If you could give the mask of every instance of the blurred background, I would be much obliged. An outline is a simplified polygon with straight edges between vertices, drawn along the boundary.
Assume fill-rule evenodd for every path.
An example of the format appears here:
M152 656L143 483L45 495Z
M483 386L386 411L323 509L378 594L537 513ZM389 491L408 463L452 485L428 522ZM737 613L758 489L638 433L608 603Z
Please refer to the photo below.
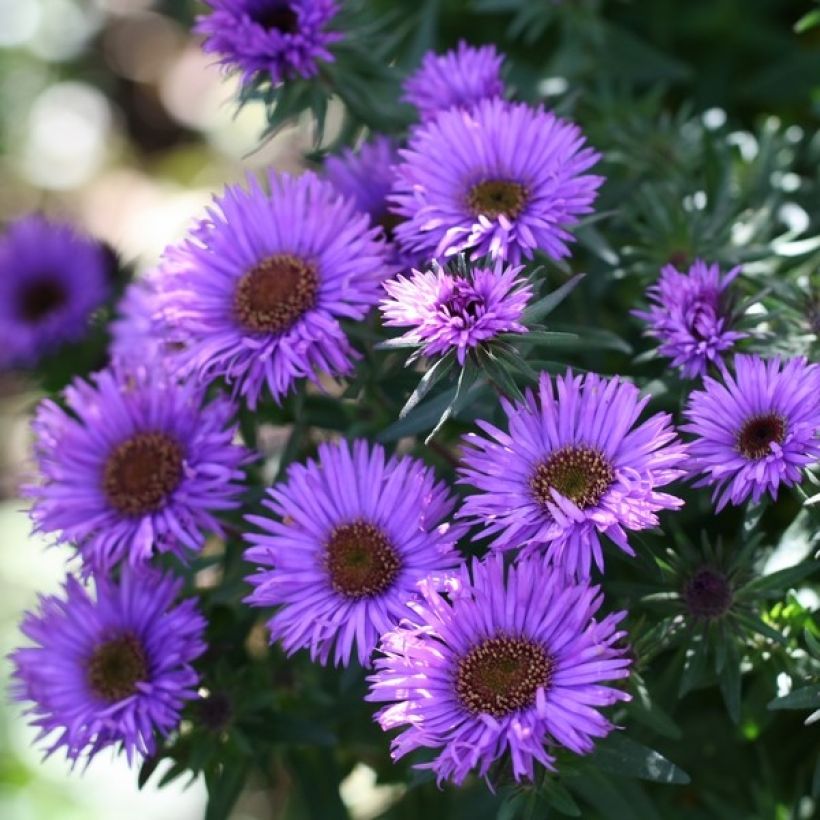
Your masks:
M0 0L0 224L34 209L69 219L108 243L138 272L151 268L167 244L179 238L190 220L223 185L269 165L293 171L312 145L311 123L305 116L259 146L266 119L260 105L236 111L236 82L224 76L189 34L190 21L202 5L181 0ZM672 108L684 101L697 112L752 129L764 115L816 126L820 117L820 51L817 32L796 39L791 26L812 4L795 0L668 0L581 3L572 5L600 7L621 26L606 50L606 68L620 90L642 93L659 86ZM142 792L124 761L102 753L88 770L71 772L61 758L42 762L20 711L0 696L0 819L17 820L48 818L187 820L203 816L204 785L177 781L158 793L156 775ZM21 640L16 626L22 611L34 605L35 591L54 592L65 571L64 554L33 539L16 490L27 473L28 414L40 395L17 376L0 374L0 658L0 688L7 689L9 668L4 656ZM440 45L449 45L461 35L460 16L468 5L490 13L473 26L478 41L495 39L504 50L502 33L518 41L518 85L536 87L544 97L559 96L579 82L596 85L602 54L571 25L583 25L583 15L563 26L537 29L538 21L519 0L445 0L424 5L443 9ZM357 818L375 817L386 796L373 787L367 770L356 770L343 796ZM254 795L248 794L234 817L266 817L254 811ZM326 139L333 137L333 110ZM376 3L388 9L395 0Z

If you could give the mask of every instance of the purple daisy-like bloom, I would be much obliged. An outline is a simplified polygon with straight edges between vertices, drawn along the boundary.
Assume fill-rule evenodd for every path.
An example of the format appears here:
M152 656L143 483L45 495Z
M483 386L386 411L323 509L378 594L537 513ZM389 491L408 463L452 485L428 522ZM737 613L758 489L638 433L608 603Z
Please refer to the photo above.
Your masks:
M383 448L358 439L351 445L344 441L319 446L318 460L291 466L287 481L272 488L264 505L277 517L247 516L263 533L246 535L253 546L246 551L246 561L263 566L247 580L256 588L248 600L254 606L279 608L268 623L272 640L279 640L289 653L308 646L313 659L326 664L332 652L335 664L347 665L355 650L359 662L366 665L379 636L408 614L406 603L415 593L417 582L426 576L455 568L461 558L454 546L464 529L444 521L456 503L444 482L437 482L432 469L409 457L386 459Z
M404 248L434 258L470 251L474 260L489 255L516 264L540 250L556 260L568 256L571 237L566 228L577 223L579 216L589 213L603 178L583 173L596 163L600 155L587 146L579 128L540 108L496 99L480 101L471 111L452 109L412 130L407 149L401 149L391 202L404 221L396 227L396 237Z
M88 330L90 315L109 297L113 264L111 255L100 242L80 235L71 225L49 221L39 215L33 214L12 222L0 237L0 368L32 365L43 355L65 343L80 340Z
M235 443L234 406L222 397L203 405L201 390L188 383L178 384L153 372L120 373L110 370L95 374L90 382L78 379L64 391L66 410L49 399L40 404L33 424L40 481L25 488L33 502L31 514L37 531L56 533L59 542L75 543L86 568L105 571L124 558L134 565L147 561L156 552L171 551L180 556L202 547L205 532L223 532L214 513L237 507L242 490L243 466L249 459L249 451Z
M619 377L605 379L595 374L575 375L569 372L553 381L542 373L537 394L528 389L521 404L501 400L510 425L508 434L481 419L477 423L488 436L466 435L460 483L470 484L480 491L467 497L459 514L486 528L486 533L497 535L491 546L500 550L521 548L523 553L544 551L548 559L574 577L588 577L593 558L598 569L604 568L600 536L605 535L627 554L634 555L626 533L658 525L657 511L681 507L683 500L657 490L684 475L685 446L678 440L669 414L659 413L637 425L638 419L650 399Z
M146 366L157 367L173 370L172 359L178 351L166 338L167 330L162 320L161 287L166 277L162 270L156 270L129 283L117 307L117 316L109 325L110 336L109 355L116 365L128 369Z
M721 362L723 384L709 376L704 379L704 389L690 394L686 415L689 423L681 428L697 437L689 446L692 474L704 474L697 486L713 486L718 512L728 503L738 505L750 496L757 503L766 491L775 499L780 485L791 486L799 482L804 468L820 460L820 367L799 357L783 361L778 358L764 359L755 355L735 355L733 376Z
M369 141L364 143L357 150L345 149L339 156L328 156L324 165L326 177L342 195L353 200L359 210L368 214L373 222L382 225L389 234L395 221L387 208L387 198L391 189L393 168L398 159L398 153L394 140L382 135L378 135Z
M703 377L709 364L719 359L721 353L747 334L730 330L731 319L726 290L740 272L741 267L735 267L723 276L717 264L708 265L700 260L696 260L685 275L671 265L664 266L658 281L647 290L647 295L653 303L648 311L634 310L632 314L649 323L648 334L660 340L659 353L673 360L672 365L679 368L685 378Z
M533 779L536 762L554 771L554 759L547 745L558 744L582 755L593 751L595 738L605 737L614 727L598 709L630 698L627 693L601 684L629 676L626 648L615 646L626 634L616 628L626 613L613 613L598 621L593 618L603 601L599 588L575 583L537 557L523 560L505 570L502 556L490 556L484 563L474 560L471 571L465 565L450 585L448 599L430 585L421 585L423 599L409 604L414 613L381 639L368 701L391 702L376 715L383 730L407 727L391 744L394 760L418 748L442 749L436 758L418 768L432 768L440 782L449 779L460 785L471 770L485 777L495 761L509 754L515 779Z
M403 84L404 94L402 99L418 109L422 119L430 119L440 112L454 107L469 108L482 100L501 96L504 92L504 84L501 77L502 57L492 44L476 48L460 40L457 48L440 54L430 51L425 54L419 67Z
M203 382L224 377L253 409L265 385L278 402L300 377L318 381L317 370L333 375L349 373L356 355L339 323L342 318L361 320L383 295L382 282L396 270L389 261L390 250L366 214L357 211L352 200L342 197L331 184L308 172L297 178L271 173L269 194L251 177L247 189L230 185L185 242L167 252L165 265L169 275L163 286L162 315L168 326L168 338L182 347L177 357L182 371L196 373Z
M40 613L27 613L20 629L35 645L17 649L10 657L16 667L11 691L17 701L31 701L32 724L41 730L37 741L50 737L47 756L63 746L71 762L84 755L89 760L103 748L120 743L130 764L135 756L147 757L156 751L156 735L165 736L177 728L183 704L197 697L198 676L191 664L205 650L204 635L205 622L192 599L174 604L183 581L153 572L132 573L126 570L118 582L96 576L94 597L75 577L67 577L64 596L40 596Z
M328 47L342 38L340 33L327 30L328 25L339 11L339 4L333 0L204 0L211 9L210 14L198 18L194 31L205 36L203 50L218 55L223 66L241 71L242 84L248 85L267 74L274 85L298 77L308 78L317 75L319 62L332 62L334 58Z
M383 285L391 298L381 304L386 326L413 328L400 337L405 341L421 346L424 355L432 357L455 349L458 362L463 365L469 350L505 332L525 333L527 329L519 320L533 292L525 280L517 278L523 267L505 267L499 259L494 268L473 268L466 277L455 276L435 264L433 270L425 272L414 270L411 278L397 277Z

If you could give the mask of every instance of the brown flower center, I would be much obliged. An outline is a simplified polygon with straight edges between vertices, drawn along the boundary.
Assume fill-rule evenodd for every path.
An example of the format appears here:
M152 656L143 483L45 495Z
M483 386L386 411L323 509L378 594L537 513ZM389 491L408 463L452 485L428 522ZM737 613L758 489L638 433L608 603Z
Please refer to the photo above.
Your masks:
M501 718L517 710L527 708L535 702L537 690L549 684L554 664L541 645L524 638L496 637L484 641L469 651L458 663L455 686L458 699L467 710L473 713L487 713Z
M399 226L404 221L404 217L389 211L384 211L376 221L376 223L384 229L386 240L393 241L395 237L395 228Z
M345 597L357 599L379 595L390 587L401 569L401 560L395 549L381 530L367 522L360 520L336 527L326 546L325 564L334 590Z
M580 509L585 509L598 503L615 478L613 468L599 451L585 446L568 446L552 452L549 457L538 465L530 480L530 487L536 499L542 504L553 502L552 489L574 502Z
M26 284L19 295L19 308L20 314L24 320L30 323L38 322L64 305L67 300L67 293L61 282L49 277L43 277Z
M308 310L314 306L319 286L319 278L315 265L291 254L275 254L264 259L240 278L234 297L234 310L239 323L249 331L263 333L279 333L288 329Z
M263 0L258 10L251 12L250 16L255 22L267 30L277 30L284 34L294 34L298 29L299 18L289 3L273 0Z
M495 219L502 214L511 219L516 218L524 208L528 197L528 192L525 186L516 182L504 180L486 180L475 185L469 190L467 198L470 209L476 216L483 215L491 219Z
M148 673L148 664L145 651L139 640L133 634L128 634L109 640L96 647L88 663L87 672L87 680L94 693L104 700L111 702L123 700L136 692L136 684L146 680Z
M725 614L731 606L733 599L733 594L730 582L723 574L708 568L701 568L686 583L683 589L683 599L690 614L696 618L713 619L718 618Z
M109 456L104 468L103 489L109 503L120 512L126 515L138 516L160 509L178 485L182 477L183 451L179 443L164 433L138 433L117 446Z
M770 413L749 418L743 425L738 435L737 442L737 447L742 455L751 460L763 458L771 452L771 443L780 443L784 440L786 432L786 425L783 417L775 413Z

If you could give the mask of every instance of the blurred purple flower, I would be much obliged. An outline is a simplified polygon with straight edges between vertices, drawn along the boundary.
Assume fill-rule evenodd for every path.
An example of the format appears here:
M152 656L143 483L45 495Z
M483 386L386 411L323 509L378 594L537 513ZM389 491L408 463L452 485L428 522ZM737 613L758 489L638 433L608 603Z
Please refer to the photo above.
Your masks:
M404 83L404 94L402 99L416 107L425 121L440 112L455 107L468 109L483 99L501 96L504 91L504 84L501 78L501 69L503 58L492 45L473 47L461 40L456 48L439 55L431 51L425 54L419 67Z
M780 485L791 486L799 482L804 468L820 460L820 366L808 363L802 356L783 361L778 358L764 359L756 355L735 355L733 377L722 363L723 384L709 376L704 379L704 389L691 393L686 411L688 422L681 429L697 437L689 446L692 474L704 474L697 486L713 486L718 511L730 502L737 506L750 496L756 503L767 492L775 499Z
M49 221L36 213L11 223L0 237L0 369L16 366L32 366L45 354L51 352L64 343L78 341L87 333L92 312L106 301L110 293L114 264L110 254L101 243L81 235L71 225Z
M91 758L105 747L121 743L128 761L152 755L156 749L156 735L166 736L178 727L182 705L197 697L198 676L191 664L205 650L204 635L205 622L192 599L173 605L183 582L152 571L136 574L125 570L118 582L95 577L95 597L73 577L67 577L64 596L40 596L40 612L26 614L20 629L35 645L17 649L10 657L15 666L11 692L17 701L31 701L32 724L41 730L37 741L50 737L47 755L64 746L68 759Z
M210 14L198 17L194 30L205 37L203 48L205 52L218 55L223 66L240 71L243 85L249 85L267 73L274 86L296 77L308 78L317 74L319 61L332 62L334 58L328 47L341 39L342 34L326 30L328 25L338 12L339 4L333 0L203 0L211 9Z
M540 250L556 260L568 256L571 237L566 228L577 223L579 216L590 212L603 178L583 173L596 163L600 155L587 146L579 128L539 108L497 99L480 101L470 112L454 108L411 130L408 148L401 150L391 202L395 211L405 220L396 228L396 237L404 249L435 259L469 251L473 260L489 255L516 264Z
M441 749L434 761L417 766L434 770L439 783L449 779L460 785L471 771L485 777L494 762L509 755L514 778L533 780L535 762L553 771L555 759L548 746L556 743L580 755L593 751L595 738L605 737L614 727L598 710L629 698L629 694L601 683L627 677L629 664L625 648L616 646L626 633L616 629L626 612L613 613L598 622L593 618L603 600L598 588L570 582L561 571L548 567L542 559L522 560L505 570L502 556L490 556L484 563L474 560L470 572L465 564L449 585L447 599L429 584L421 584L423 599L409 604L414 613L381 638L368 700L389 703L375 717L384 730L406 727L391 744L394 760L420 748Z
M360 664L367 664L379 636L409 613L406 602L414 596L416 584L424 576L453 569L461 559L454 546L465 528L444 523L456 503L444 482L437 482L432 469L409 457L386 459L383 448L358 439L350 446L346 441L319 445L318 460L291 466L287 481L272 488L265 506L276 516L248 516L249 521L263 530L263 534L249 533L246 538L254 545L246 551L246 560L263 567L247 579L256 588L248 600L254 606L279 608L268 623L272 640L280 640L289 653L308 646L313 659L327 664L332 651L335 664L347 665L355 650Z

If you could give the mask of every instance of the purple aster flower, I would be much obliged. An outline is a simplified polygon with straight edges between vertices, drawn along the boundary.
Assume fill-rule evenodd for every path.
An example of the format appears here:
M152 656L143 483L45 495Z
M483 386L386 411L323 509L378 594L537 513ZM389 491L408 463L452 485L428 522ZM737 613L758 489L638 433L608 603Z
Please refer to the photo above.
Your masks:
M40 596L40 613L27 613L20 629L35 645L19 648L10 657L16 667L11 691L17 701L31 701L32 724L40 729L38 740L50 737L47 755L63 746L71 762L85 755L89 760L103 748L120 743L130 764L135 756L148 757L156 750L156 735L165 736L178 727L182 705L195 698L198 676L191 664L205 650L204 635L205 622L192 599L174 604L183 582L155 572L132 573L124 570L118 583L96 576L94 597L73 576L66 579L64 596Z
M40 215L30 215L11 223L0 239L0 368L33 365L42 355L50 352L64 343L77 341L87 333L91 313L106 301L110 293L113 262L110 254L101 243L78 234L70 225L48 221Z
M498 54L493 45L475 48L460 40L457 48L440 55L430 51L424 55L421 65L403 84L404 94L402 99L418 109L423 120L430 119L441 111L455 107L470 108L482 100L504 95L504 84L501 78L502 55Z
M168 338L182 347L178 357L183 372L196 372L203 381L224 377L253 409L265 385L278 402L300 377L318 381L317 370L334 375L348 373L356 356L339 322L342 318L361 320L382 295L382 282L395 271L388 261L390 251L367 215L357 211L352 200L341 197L331 184L308 172L298 178L270 173L270 193L265 193L255 179L249 178L249 190L230 185L186 241L165 254L169 277L163 287L162 315L169 326Z
M325 162L325 172L328 179L342 195L353 200L359 210L368 214L373 222L382 225L389 232L394 224L393 215L387 211L387 198L391 188L393 167L398 159L397 149L393 140L380 134L371 140L362 144L357 150L346 149L338 156L328 156Z
M659 352L672 360L672 365L679 368L686 378L703 377L709 364L719 359L722 352L732 347L737 340L744 338L746 334L730 330L731 314L726 291L741 269L737 266L724 275L716 264L709 265L697 259L686 274L680 272L672 265L665 266L657 283L647 290L647 295L653 303L649 311L632 311L634 315L649 323L647 334L661 340Z
M803 468L820 460L820 367L800 357L782 361L776 358L766 360L758 356L738 355L734 357L734 377L721 362L723 384L709 376L704 379L704 390L691 393L686 411L689 423L681 428L697 437L689 447L692 474L702 473L703 477L696 486L713 486L718 512L728 503L738 505L750 496L757 503L766 491L775 499L780 484L791 486L799 482Z
M533 779L535 761L554 771L554 757L548 746L557 744L581 755L594 750L594 739L606 736L614 727L598 709L630 698L625 692L600 684L628 676L629 659L617 644L626 633L615 629L626 613L612 613L598 622L593 617L603 601L598 588L572 582L537 558L522 560L505 570L502 556L490 556L484 563L474 560L471 573L464 565L445 598L431 585L421 584L422 600L409 603L414 614L381 638L368 700L391 702L376 715L383 730L407 727L391 744L394 760L418 748L442 749L435 759L418 767L433 769L440 783L448 778L460 785L471 770L485 777L494 761L509 755L515 779Z
M328 47L341 38L341 34L327 30L328 25L338 12L339 4L333 0L203 0L211 9L211 13L198 18L194 31L205 36L203 51L219 55L221 65L241 71L242 84L248 85L267 74L274 85L298 77L308 78L317 75L319 61L332 62L334 58Z
M488 255L516 264L540 250L556 260L569 255L568 243L572 238L565 228L577 223L579 216L589 212L603 178L583 173L598 161L600 155L587 146L579 128L539 108L497 99L481 101L469 112L453 108L412 130L407 149L399 150L403 160L396 166L396 179L391 197L395 211L406 220L396 228L397 239L408 251L417 251L431 258L472 251L472 260Z
M171 551L183 557L186 550L200 550L206 531L222 533L215 513L237 507L242 490L243 466L249 459L248 451L234 443L233 405L222 397L203 405L201 390L189 384L177 384L153 372L128 374L102 370L90 382L78 379L64 392L66 410L51 400L42 402L35 416L36 454L41 480L25 489L34 502L31 514L37 531L56 533L59 541L75 543L86 568L105 571L124 558L135 565L148 560L155 552Z
M477 423L488 437L467 434L460 481L480 490L467 498L459 514L486 527L486 533L498 536L491 545L499 551L521 547L523 553L542 550L551 561L575 577L588 577L593 557L597 567L603 569L603 557L599 535L605 535L627 554L635 555L627 540L627 532L656 526L658 510L681 507L683 500L657 490L684 474L685 447L678 440L669 414L659 413L637 425L638 418L650 399L633 386L617 377L606 379L592 373L580 377L569 372L553 382L547 374L542 374L537 395L528 390L522 403L501 402L509 423L508 434L481 419Z
M109 351L112 361L127 369L149 365L153 367L163 367L173 371L172 360L178 349L166 339L167 329L162 320L161 290L166 277L162 270L156 270L129 283L117 307L117 317L109 325L111 340Z
M505 332L525 333L527 329L519 320L533 292L525 280L517 278L523 267L505 267L499 259L494 268L473 268L467 277L454 276L434 263L434 270L425 272L414 270L411 279L399 276L383 285L391 298L381 304L386 326L413 328L401 337L404 341L421 346L425 356L433 357L455 349L459 364L463 365L469 350Z
M290 467L287 482L271 488L265 506L278 517L247 516L265 532L246 536L254 546L246 551L246 561L273 569L261 568L247 580L256 587L249 600L252 605L279 608L268 623L272 640L280 640L289 653L308 646L313 659L325 664L333 651L334 664L348 664L356 646L358 661L366 665L380 635L409 613L405 604L415 594L416 582L428 575L452 569L461 559L454 546L464 529L445 522L455 503L445 484L436 480L432 469L409 457L386 459L383 448L358 439L350 446L346 441L319 445L318 460Z

